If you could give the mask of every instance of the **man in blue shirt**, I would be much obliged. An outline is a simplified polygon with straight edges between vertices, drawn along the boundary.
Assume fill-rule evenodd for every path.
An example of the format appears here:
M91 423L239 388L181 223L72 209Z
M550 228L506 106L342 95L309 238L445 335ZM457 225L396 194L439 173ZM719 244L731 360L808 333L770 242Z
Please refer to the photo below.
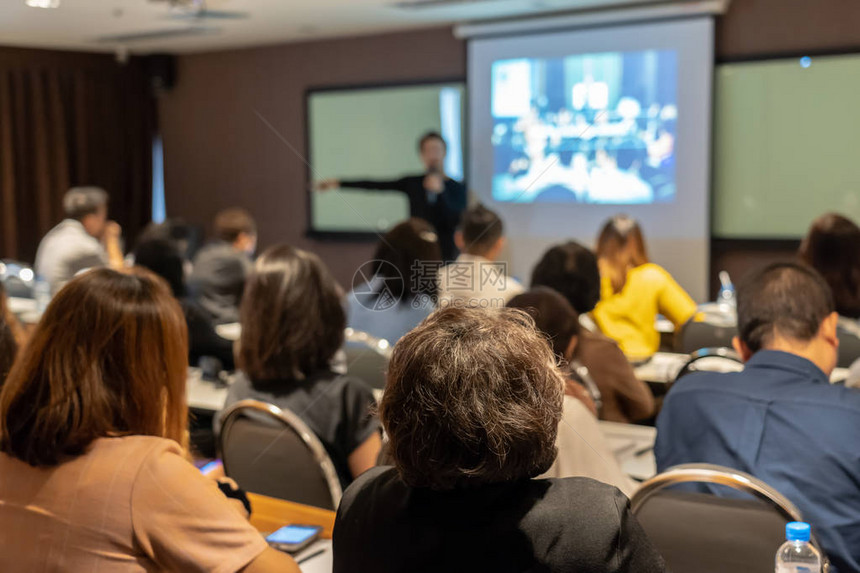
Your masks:
M713 463L738 469L760 478L789 498L811 523L835 569L842 573L860 571L860 391L831 385L828 379L836 364L838 352L837 321L832 295L826 283L814 270L795 264L774 264L752 274L738 290L738 335L733 344L747 365L740 373L698 373L683 378L669 393L657 422L658 433L655 451L659 472L681 463Z

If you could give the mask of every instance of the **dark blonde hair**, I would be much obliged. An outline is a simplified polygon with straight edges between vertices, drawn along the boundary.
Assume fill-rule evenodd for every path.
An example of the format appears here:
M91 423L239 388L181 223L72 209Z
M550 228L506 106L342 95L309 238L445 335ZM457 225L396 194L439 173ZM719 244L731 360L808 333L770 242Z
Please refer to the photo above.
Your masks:
M238 359L240 368L253 380L300 379L327 368L331 359L343 343L346 318L341 302L341 290L323 263L315 254L285 245L271 247L260 256L247 280L240 310L242 329Z
M379 409L380 417L390 441L390 452L401 478L410 486L446 490L527 479L545 473L558 454L555 444L562 408L564 381L556 365L556 359L545 338L535 330L534 322L525 312L515 309L482 309L450 307L436 312L397 342L388 368L387 385Z
M165 437L186 446L187 409L185 393L187 370L187 335L184 317L168 286L149 271L137 269L122 273L107 269L97 269L76 277L57 293L14 365L0 394L0 450L34 466L50 466L61 462L64 457L82 455L94 440L104 437L143 435Z
M615 293L621 292L626 283L628 271L649 262L643 234L637 221L626 215L618 215L608 220L604 225L598 237L596 253L601 269L601 274L607 274Z

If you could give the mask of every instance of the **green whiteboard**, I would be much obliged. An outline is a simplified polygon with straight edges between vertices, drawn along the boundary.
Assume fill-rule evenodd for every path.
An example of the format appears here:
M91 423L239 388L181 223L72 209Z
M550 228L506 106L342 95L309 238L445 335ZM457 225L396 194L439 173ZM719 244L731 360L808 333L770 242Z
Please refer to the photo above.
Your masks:
M860 222L860 63L860 54L719 65L716 69L714 169L712 234L719 238L798 238L804 236L812 220L826 211L837 211Z
M446 83L372 88L351 88L308 92L307 98L308 145L312 179L392 180L424 171L417 150L418 138L429 130L440 132L448 143L448 160L445 171L453 178L462 179L463 151L462 146L464 95L465 89L462 83ZM405 195L393 192L341 189L322 193L312 193L310 199L310 230L319 233L360 233L383 232L409 216L409 205Z

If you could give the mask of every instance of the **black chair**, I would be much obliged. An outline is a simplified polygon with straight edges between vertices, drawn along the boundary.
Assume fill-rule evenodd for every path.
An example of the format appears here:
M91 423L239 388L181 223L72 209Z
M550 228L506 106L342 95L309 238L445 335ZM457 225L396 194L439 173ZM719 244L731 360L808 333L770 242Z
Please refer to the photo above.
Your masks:
M651 540L666 560L667 568L672 571L694 571L698 573L773 573L775 553L785 540L785 524L792 521L803 521L801 513L788 499L762 481L748 474L721 466L706 464L687 464L673 467L642 484L631 500L632 510ZM718 484L749 495L749 499L727 498L709 494L680 491L665 491L668 486L692 482ZM817 540L813 537L812 543L820 550ZM825 562L824 571L828 571L830 565Z
M682 377L694 372L735 372L743 369L743 363L740 357L734 350L727 348L703 348L690 354L689 358L681 368L676 375L673 383L678 381Z
M732 347L732 340L737 334L736 318L734 323L727 317L723 317L719 320L714 320L705 316L697 315L687 321L676 334L674 343L675 351L679 353L688 354L703 348Z
M391 353L391 346L388 341L374 337L364 332L349 328L345 330L345 340L344 347L347 373L362 380L374 390L384 390L385 386L386 374Z
M321 442L301 419L292 412L255 400L244 400L230 406L222 415L219 448L226 475L234 480L246 491L332 510L337 509L342 493L340 482L333 464Z

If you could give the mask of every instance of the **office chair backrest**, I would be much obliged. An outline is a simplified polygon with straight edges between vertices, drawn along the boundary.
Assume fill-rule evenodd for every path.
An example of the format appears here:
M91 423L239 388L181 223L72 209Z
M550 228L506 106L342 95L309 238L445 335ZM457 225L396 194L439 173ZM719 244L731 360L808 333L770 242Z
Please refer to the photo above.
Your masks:
M736 372L743 369L743 363L739 355L733 350L729 348L703 348L690 354L689 358L680 369L675 377L674 382L690 373L706 371L707 372Z
M731 347L733 338L737 333L737 326L726 320L709 320L700 316L694 316L683 325L675 335L675 351L681 353L688 354L703 348L726 347Z
M244 489L251 492L332 510L337 509L342 493L340 482L333 464L321 442L298 416L288 410L254 400L243 400L229 407L222 415L219 447L226 475L234 480Z
M671 468L644 483L631 499L632 511L672 571L695 571L699 573L769 573L773 571L775 554L785 540L785 523L792 521L803 521L801 513L788 499L762 481L748 474L724 467L710 464L686 464ZM664 488L684 483L702 483L717 484L750 495L746 500L685 491L668 491ZM817 539L812 542L820 549Z
M384 390L385 386L386 374L391 353L391 345L385 340L374 337L364 332L349 328L345 330L344 350L346 355L346 362L347 374L354 376L362 380L373 389Z

